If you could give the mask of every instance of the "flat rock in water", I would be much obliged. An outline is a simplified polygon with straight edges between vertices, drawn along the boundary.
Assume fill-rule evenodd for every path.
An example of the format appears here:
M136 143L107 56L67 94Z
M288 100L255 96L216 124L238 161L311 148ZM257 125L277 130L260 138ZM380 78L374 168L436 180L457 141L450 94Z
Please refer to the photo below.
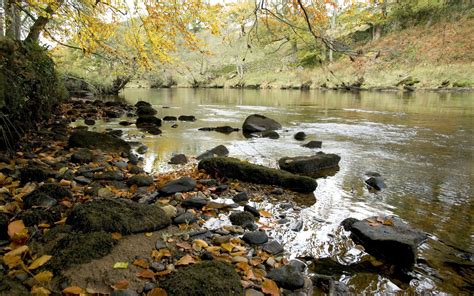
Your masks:
M229 153L228 149L223 145L220 145L208 150L197 157L197 160L200 160L215 157L223 157L228 155Z
M178 120L181 121L189 121L191 122L196 121L196 117L192 115L182 115L178 117Z
M165 116L164 118L163 116L163 121L176 121L179 119L175 116Z
M410 266L414 264L416 260L416 255L417 247L427 239L427 234L412 228L400 219L394 216L388 216L383 218L377 217L373 217L362 220L358 220L353 218L348 218L341 223L344 227L346 231L351 231L351 238L358 244L363 245L366 251L370 254L376 257L381 258L391 263L402 266Z
M100 133L81 130L73 132L69 138L68 143L69 147L77 147L93 149L100 149L107 152L127 153L130 151L131 147L127 142L123 140L104 133Z
M309 142L301 146L303 147L310 148L310 149L321 148L322 146L322 141L318 141L312 140L314 141L309 141Z
M294 290L302 288L304 285L304 274L298 270L298 269L291 265L286 265L286 266L279 268L271 270L267 275L268 278L274 280L278 286L290 290Z
M245 232L242 238L245 242L246 242L250 244L260 245L265 243L268 242L268 237L265 231L261 230L257 230L259 231Z
M100 199L75 206L67 218L66 224L70 225L76 230L86 232L98 231L117 232L126 234L155 231L167 227L170 223L170 219L162 209L156 205L151 205L139 204L133 201L118 199Z
M302 132L298 132L294 135L294 139L300 141L301 141L305 140L307 136L306 133Z
M330 169L338 168L338 164L340 160L340 156L333 154L326 154L322 152L318 152L318 153L312 156L286 157L280 159L278 163L281 169L292 173L297 174L314 177L321 177L325 176L325 172Z
M177 154L173 156L172 156L169 162L167 163L177 165L186 164L188 161L187 157L183 154Z
M216 157L214 158L204 159L199 162L198 168L206 171L207 173L212 175L217 174L222 177L237 179L242 181L260 184L264 184L281 186L297 192L309 193L314 191L318 185L314 179L308 177L296 175L288 172L242 161L234 158L224 157Z
M164 195L171 195L178 192L186 192L194 190L195 186L196 186L196 182L193 178L187 177L181 177L180 179L174 180L167 183L161 188L160 188L159 192Z
M247 117L243 124L242 129L244 133L248 133L261 132L271 130L277 130L282 128L281 124L274 120L265 116L257 114L254 114Z
M160 127L161 125L161 119L158 118L152 115L145 115L138 117L136 121L136 125L138 128L155 127Z
M160 280L159 286L165 289L170 296L187 295L243 295L243 288L240 279L240 277L232 265L219 261L206 261L208 262L199 263L178 269L177 271Z
M372 189L378 190L378 191L383 189L386 188L386 185L382 177L378 176L373 176L375 177L371 177L364 182Z

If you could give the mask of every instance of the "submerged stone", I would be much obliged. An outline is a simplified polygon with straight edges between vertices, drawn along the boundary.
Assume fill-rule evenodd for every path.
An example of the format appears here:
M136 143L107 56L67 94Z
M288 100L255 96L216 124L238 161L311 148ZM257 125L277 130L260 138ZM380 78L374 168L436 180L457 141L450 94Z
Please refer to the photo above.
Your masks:
M232 266L226 263L218 261L208 261L181 268L179 269L162 280L160 281L159 286L165 289L169 296L185 296L220 295L243 295L243 288L240 279L240 277Z
M379 176L373 176L366 180L365 183L372 189L378 190L378 191L383 189L386 188L386 185L383 179Z
M286 266L279 268L271 270L267 275L268 278L274 280L278 285L280 287L291 290L301 289L304 285L304 276L302 272L301 272L295 267L291 265L286 265Z
M316 181L313 179L308 177L296 175L288 172L249 163L234 158L222 157L218 157L201 160L199 163L198 168L203 170L212 175L217 174L222 177L232 178L247 182L262 184L277 185L299 192L307 193L312 192L316 189L317 185Z
M281 128L281 124L272 119L262 115L256 114L254 114L247 117L243 124L242 129L244 133L248 133L261 132L271 130L277 130Z
M135 202L126 200L104 199L100 199L75 206L66 220L66 224L71 225L73 229L85 232L101 231L116 232L126 234L155 231L167 227L170 223L170 219L162 209L156 205L139 204Z
M322 146L322 141L318 141L312 140L314 141L309 141L309 142L301 146L304 147L312 149L317 148L321 148Z

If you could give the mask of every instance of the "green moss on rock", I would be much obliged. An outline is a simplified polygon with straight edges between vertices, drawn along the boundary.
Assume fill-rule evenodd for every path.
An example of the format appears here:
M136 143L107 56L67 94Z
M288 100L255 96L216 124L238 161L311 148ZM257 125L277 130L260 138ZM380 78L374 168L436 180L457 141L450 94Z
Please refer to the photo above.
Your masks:
M121 139L112 136L108 134L101 133L81 130L79 130L72 133L68 141L68 145L71 147L77 147L93 149L100 149L104 151L111 152L122 152L127 153L130 151L131 147L127 142Z
M297 192L308 193L312 192L316 189L317 185L316 181L311 178L303 176L299 176L288 172L262 166L242 161L238 159L226 157L215 157L217 158L204 159L199 162L198 168L203 170L212 175L217 175L221 177L225 177L237 179L242 181L260 184L265 184L281 186Z
M160 282L160 287L164 288L170 296L191 296L214 295L243 295L243 289L240 281L240 277L232 266L226 263L218 261L212 261L197 264L182 268L176 272L168 276Z

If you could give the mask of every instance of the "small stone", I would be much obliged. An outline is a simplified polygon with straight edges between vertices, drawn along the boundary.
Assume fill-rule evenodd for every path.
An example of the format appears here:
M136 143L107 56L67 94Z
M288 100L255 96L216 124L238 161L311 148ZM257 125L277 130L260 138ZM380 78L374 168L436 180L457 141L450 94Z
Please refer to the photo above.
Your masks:
M173 223L176 224L190 224L197 221L197 218L195 214L190 212L186 212L182 214L173 219Z
M250 244L254 244L259 245L266 243L268 241L268 237L265 231L261 230L257 231L247 232L243 235L242 239L246 242Z
M250 214L252 213L239 211L232 213L229 217L229 218L232 224L235 225L241 226L245 228L253 224L254 224L255 220L254 215Z
M124 178L124 174L120 171L104 171L106 172L98 173L94 174L93 178L96 180L118 181L122 181Z
M263 245L263 251L264 251L273 255L278 254L283 252L284 250L283 246L278 242L274 240L268 242Z
M218 245L229 242L232 237L228 235L218 235L213 238L213 242L216 244L220 244Z
M57 200L56 199L49 196L45 193L41 192L37 192L39 193L30 194L25 197L23 202L24 204L24 208L27 209L34 207L39 207L48 208L53 206L57 204Z
M136 152L139 154L145 154L147 152L148 148L147 146L143 145L139 146L136 150Z
M93 159L95 158L93 154L89 149L83 148L71 155L71 162L76 163L89 163L95 160Z
M307 135L303 132L298 132L294 135L294 139L300 141L302 141L306 139Z
M207 200L203 198L196 197L192 197L185 200L181 203L181 206L187 208L193 208L200 209L208 204L208 200Z
M233 201L236 203L244 202L248 202L249 200L248 194L245 192L241 192L237 194L233 197Z
M289 262L289 265L291 265L297 269L298 271L303 272L304 272L307 266L306 265L303 261L296 259L294 259Z
M175 165L179 165L186 164L188 161L187 157L183 154L177 154L173 156L168 163L171 164Z
M113 165L121 169L124 169L128 167L128 163L124 161L117 161L113 162Z
M182 115L178 117L178 120L181 121L196 121L196 117L192 115Z
M139 295L136 291L129 289L126 289L122 290L115 290L109 295L114 296L139 296Z
M171 195L177 192L186 192L194 190L194 189L196 185L196 181L193 179L189 177L181 177L180 179L174 180L167 183L158 191L164 195Z
M264 296L264 294L256 290L252 289L246 289L245 292L245 296Z
M275 259L273 258L275 257L270 257L266 260L266 264L271 267L274 267L276 263Z
M84 120L84 123L87 125L91 126L95 125L95 120L93 119L88 118Z
M115 194L108 188L100 188L98 191L98 197L103 198L111 198L115 197Z
M377 177L371 177L364 182L371 188L379 191L387 187L386 186L386 185L381 177L375 176Z
M201 179L197 181L199 182L199 183L205 186L214 186L218 184L217 181L218 180L212 179Z
M165 212L168 217L172 218L176 217L177 213L177 208L171 205L166 205L160 208Z
M151 282L148 282L144 285L143 290L145 292L146 292L150 291L158 286L156 284Z
M294 222L290 227L291 230L297 232L301 231L304 225L304 224L302 220L297 220L299 221Z
M279 187L275 188L271 191L272 194L277 195L282 195L284 192L282 188L277 188Z
M127 184L128 186L132 186L135 185L139 187L144 186L149 186L153 184L154 182L153 177L146 175L136 175L127 180Z
M304 285L304 277L303 273L298 270L293 266L287 264L286 266L279 268L271 270L267 275L268 278L274 280L278 286L290 290L294 290L302 288Z
M158 239L155 244L155 248L158 250L162 249L167 248L167 246L165 242L161 239Z
M166 266L162 263L157 262L153 262L150 264L150 268L156 272L164 271L166 268ZM162 248L166 248L166 244L165 247Z
M202 253L200 257L203 260L207 260L207 261L215 259L213 258L213 254L207 251L206 251L202 252Z
M313 149L317 148L321 148L322 146L322 141L309 141L309 142L301 146L303 147Z
M251 213L254 217L258 219L259 217L260 219L260 214L258 210L256 208L249 205L245 205L244 207L244 211Z

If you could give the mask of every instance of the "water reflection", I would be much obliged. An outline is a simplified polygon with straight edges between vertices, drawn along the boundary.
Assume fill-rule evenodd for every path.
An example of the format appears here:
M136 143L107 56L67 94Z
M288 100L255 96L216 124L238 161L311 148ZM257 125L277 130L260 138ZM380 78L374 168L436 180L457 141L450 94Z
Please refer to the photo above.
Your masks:
M286 248L295 256L332 257L346 263L353 263L360 258L353 246L348 246L343 232L338 225L346 217L364 218L379 213L397 215L415 227L432 234L433 238L420 252L429 264L419 272L418 278L410 283L410 291L415 292L430 291L459 292L459 284L449 280L449 274L457 274L443 263L448 253L453 252L452 248L435 246L441 239L444 245L450 245L467 252L474 252L474 228L472 219L474 212L474 199L472 195L473 173L473 142L474 96L468 93L356 93L277 90L177 89L154 90L128 89L122 94L130 104L143 99L157 107L159 117L192 114L199 119L195 122L178 122L178 128L171 128L172 123L165 122L161 136L144 135L133 128L120 127L113 122L106 125L123 129L129 139L138 139L149 147L146 157L146 169L160 171L173 169L167 162L175 152L193 156L220 144L227 145L231 155L276 168L278 158L286 156L311 155L314 151L301 147L301 143L292 138L297 131L305 131L309 140L323 140L322 151L341 155L340 170L333 176L318 180L319 185L314 195L316 199L287 214L289 221L304 220L303 231L295 232L285 227L275 227L270 233L286 243ZM278 140L264 139L245 139L241 133L222 134L214 132L199 132L197 128L224 125L240 127L247 115L260 113L273 118L282 123L284 127ZM361 293L392 292L400 289L390 280L375 273L341 278ZM388 188L376 194L369 193L364 185L364 173L368 171L376 171L385 178ZM271 210L275 208L274 204L265 201L258 206ZM428 268L434 268L439 277L431 276Z

